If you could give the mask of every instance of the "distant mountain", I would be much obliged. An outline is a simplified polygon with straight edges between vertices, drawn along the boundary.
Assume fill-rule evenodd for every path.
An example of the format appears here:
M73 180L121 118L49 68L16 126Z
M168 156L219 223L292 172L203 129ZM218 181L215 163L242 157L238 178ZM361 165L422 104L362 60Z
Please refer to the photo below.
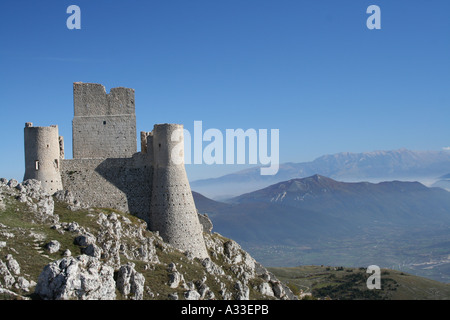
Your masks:
M450 245L448 238L450 227L450 193L440 188L429 188L420 183L395 181L378 183L360 182L355 183L341 182L319 175L315 175L310 177L285 181L231 199L229 203L221 203L194 196L198 210L203 213L208 213L214 225L213 230L240 242L265 265L276 266L297 265L301 263L316 264L328 264L349 263L357 266L366 263L378 264L384 267L391 267L397 265L421 265L433 261L446 261L450 253ZM276 247L277 255L269 253ZM450 265L449 261L444 263L447 269ZM439 268L444 268L442 263Z
M389 151L379 151L359 153L353 153L345 152L332 155L326 155L309 162L281 164L278 173L273 176L261 176L259 167L251 168L217 178L199 180L190 182L192 189L210 198L219 199L231 198L240 194L260 189L279 182L297 178L302 178L318 174L342 181L369 181L373 182L395 180L411 180L432 179L450 172L450 152L442 151L412 151L404 149Z
M305 237L316 235L319 231L324 233L320 236L355 233L370 228L376 222L376 226L395 226L399 227L450 224L450 192L437 188L429 188L418 182L406 182L396 181L376 183L362 182L353 183L341 182L319 175L315 175L307 178L293 179L275 184L265 188L230 199L228 203L218 202L207 198L195 192L194 197L198 210L203 213L209 213L220 231L230 233L236 238L242 241L254 240L263 243L286 243L286 239L303 241ZM264 234L260 239L258 233ZM262 227L258 230L255 226Z
M437 187L442 188L448 191L450 191L450 174L446 174L446 175L441 176L438 181L434 182L432 185L432 187Z
M206 197L199 193L192 191L192 194L194 198L197 209L200 208L202 213L215 212L217 212L225 209L225 210L230 207L230 205L222 202L215 201Z

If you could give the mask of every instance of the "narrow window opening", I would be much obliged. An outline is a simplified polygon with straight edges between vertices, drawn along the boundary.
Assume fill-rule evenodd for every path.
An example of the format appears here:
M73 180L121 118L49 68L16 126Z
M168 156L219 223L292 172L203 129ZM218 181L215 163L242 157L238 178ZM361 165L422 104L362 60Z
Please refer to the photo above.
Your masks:
M35 162L35 168L37 172L39 169L39 162L37 159Z

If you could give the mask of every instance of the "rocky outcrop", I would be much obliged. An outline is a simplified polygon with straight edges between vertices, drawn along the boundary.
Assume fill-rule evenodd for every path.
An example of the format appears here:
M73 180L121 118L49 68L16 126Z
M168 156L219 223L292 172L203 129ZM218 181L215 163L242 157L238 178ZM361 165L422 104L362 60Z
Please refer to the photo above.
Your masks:
M209 233L210 234L212 232L213 226L212 222L207 215L207 214L198 213L198 217L199 221L202 226L204 234L205 233Z
M73 194L68 190L58 190L54 195L54 196L58 201L66 203L68 208L73 211L84 209L88 208L89 207L85 205L75 198Z
M116 286L114 279L114 268L102 263L97 258L84 255L82 255L76 258L69 257L53 262L46 266L39 277L35 291L40 297L46 300L67 300L71 299L86 300L112 300L116 298L115 290Z
M6 223L1 216L4 212L14 212L15 219L25 218L27 227L9 226L0 222L0 290L15 298L33 293L41 299L101 300L124 299L140 300L145 299L201 300L296 299L291 291L251 257L239 244L216 233L211 233L212 225L204 215L204 239L208 257L200 259L188 251L182 252L166 242L157 233L148 231L146 222L136 217L111 210L87 208L73 201L70 193L61 191L50 197L36 180L30 180L22 183L12 180L0 179L0 221ZM28 275L28 259L43 261L39 277L34 279ZM27 257L22 256L24 248L15 250L16 241L29 243L38 259L34 258L27 247ZM73 212L73 221L70 211L62 209L61 201Z
M58 222L58 216L54 214L54 202L53 197L46 192L42 186L41 182L37 180L27 180L19 184L16 180L12 179L8 181L3 178L0 181L1 194L0 209L5 210L5 205L4 200L5 196L10 196L15 198L20 202L26 204L30 211L34 214L34 218L37 223Z
M297 298L286 285L281 282L271 273L260 264L253 259L247 252L243 250L239 244L232 240L223 237L217 234L214 236L205 234L205 242L212 256L223 259L236 280L234 284L234 294L232 294L223 286L223 299L249 300L251 281L257 279L261 284L251 286L252 289L269 298L288 300L296 300ZM222 274L220 266L210 266L211 262L206 259L202 262L209 274Z
M23 292L29 292L31 287L35 286L37 284L33 281L27 280L21 273L21 269L19 264L15 258L11 254L5 255L5 262L0 258L0 289L5 289L3 290L9 291L9 289L17 289ZM15 296L23 298L21 295L13 294Z
M143 298L145 279L143 275L135 270L135 263L128 263L120 267L118 273L116 284L116 286L119 291L125 298L129 298L133 300L142 300Z

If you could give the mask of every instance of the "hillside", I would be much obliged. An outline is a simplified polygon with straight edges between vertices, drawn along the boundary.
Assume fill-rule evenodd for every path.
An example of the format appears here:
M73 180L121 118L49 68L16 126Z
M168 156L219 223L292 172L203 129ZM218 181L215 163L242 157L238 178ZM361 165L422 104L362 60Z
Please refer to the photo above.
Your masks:
M276 183L292 179L303 178L317 174L342 181L371 181L376 182L380 181L403 180L407 181L416 180L435 180L439 177L450 172L450 152L444 151L413 151L405 149L356 153L345 152L329 155L325 155L308 162L280 164L278 173L273 176L261 176L259 167L252 168L215 178L192 181L190 186L193 190L213 199L222 199L229 198L260 189Z
M311 299L355 300L359 299L382 300L450 300L450 284L446 284L394 270L386 269L381 269L381 289L368 290L366 283L370 274L366 273L366 268L331 267L329 266L300 266L289 268L269 268L279 279L288 284L293 291L298 294L301 292L306 298Z
M352 183L340 182L323 176L315 175L307 178L284 181L259 190L236 197L226 204L202 206L205 201L195 198L199 212L208 213L218 232L237 241L262 263L269 266L292 266L308 264L318 264L356 266L376 264L388 268L394 268L446 282L450 281L449 263L448 229L450 225L450 194L443 189L426 187L420 183L395 181L378 183Z
M174 300L295 299L290 290L257 262L234 241L217 234L203 233L210 258L203 259L193 258L189 252L181 252L163 241L158 234L148 231L145 222L128 214L104 208L88 208L77 202L66 192L58 192L53 197L44 192L38 180L28 180L20 184L13 180L0 179L0 299L6 299L123 300Z

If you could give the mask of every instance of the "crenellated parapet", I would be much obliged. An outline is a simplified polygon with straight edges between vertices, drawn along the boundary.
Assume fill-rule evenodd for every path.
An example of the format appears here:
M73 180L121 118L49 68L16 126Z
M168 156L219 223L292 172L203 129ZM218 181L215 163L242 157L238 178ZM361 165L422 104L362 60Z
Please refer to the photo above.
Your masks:
M135 104L135 98L134 89L120 87L111 89L109 95L106 91L104 86L99 84L77 82L73 84L74 98L73 141L73 158L78 159L101 158L123 158L130 157L137 152L136 127Z
M90 83L76 82L73 85L74 111L74 117L89 116L120 115L135 115L135 93L134 89L121 87L111 89L109 94L107 93L105 88L102 84Z

